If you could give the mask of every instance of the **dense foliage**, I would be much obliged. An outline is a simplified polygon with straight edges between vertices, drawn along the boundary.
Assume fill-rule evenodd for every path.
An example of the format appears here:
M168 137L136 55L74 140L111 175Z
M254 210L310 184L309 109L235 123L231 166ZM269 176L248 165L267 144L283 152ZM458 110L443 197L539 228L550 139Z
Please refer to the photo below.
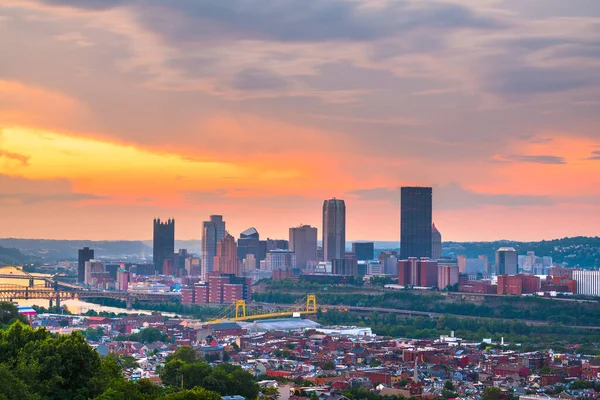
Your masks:
M237 367L225 364L214 368L194 358L189 359L189 352L183 351L168 362L163 373L166 387L158 386L146 379L141 379L136 382L126 381L119 363L125 361L131 366L136 366L127 359L118 360L112 356L101 358L97 352L89 346L82 334L77 332L69 335L54 335L43 329L35 330L25 324L17 317L18 311L11 303L0 303L0 322L4 324L13 321L8 328L0 331L0 400L20 400L63 399L84 400L88 399L105 400L152 400L156 399L179 400L220 400L222 394L242 394L254 399L258 393L258 387L251 375ZM188 361L180 360L180 356ZM183 378L183 389L181 384Z

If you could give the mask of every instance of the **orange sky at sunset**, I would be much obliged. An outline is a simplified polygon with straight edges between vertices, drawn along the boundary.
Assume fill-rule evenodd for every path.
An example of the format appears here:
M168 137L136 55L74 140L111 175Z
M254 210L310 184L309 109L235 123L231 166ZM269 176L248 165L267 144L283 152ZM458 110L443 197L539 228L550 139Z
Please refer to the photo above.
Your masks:
M270 9L253 0L233 0L224 3L150 0L78 1L0 0L0 221L0 237L75 239L151 239L153 217L177 219L176 239L200 239L202 222L211 214L222 214L233 236L252 225L265 237L287 238L288 228L304 223L320 228L323 199L334 197L346 199L348 239L399 240L399 185L434 186L434 220L445 240L535 240L577 235L598 236L600 227L600 51L600 5L583 0L541 0L448 0L433 2L285 0Z

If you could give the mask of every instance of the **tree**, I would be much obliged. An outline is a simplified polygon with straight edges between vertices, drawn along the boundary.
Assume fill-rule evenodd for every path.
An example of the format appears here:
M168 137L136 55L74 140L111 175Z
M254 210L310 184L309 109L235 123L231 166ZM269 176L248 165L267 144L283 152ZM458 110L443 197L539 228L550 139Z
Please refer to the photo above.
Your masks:
M324 370L331 370L335 369L335 366L333 362L331 361L327 361L323 363L322 368Z
M481 400L497 400L501 398L502 394L502 390L498 387L490 386L491 387L486 387L482 392Z
M89 341L96 342L100 341L100 340L104 335L104 331L103 329L99 327L95 329L90 327L88 327L84 333L85 338Z
M447 380L444 385L444 389L448 390L449 391L454 391L455 389L454 385L451 380Z
M197 359L196 351L192 347L188 346L182 346L173 353L166 358L166 362L176 359L180 360L187 363L196 363Z
M119 362L124 369L128 369L139 368L139 365L135 357L128 355L127 355L121 354L123 355L119 355Z
M0 302L0 327L4 325L9 325L16 321L21 321L24 325L29 323L26 316L18 312L18 308L14 305L10 303L6 302Z
M190 390L186 390L170 394L164 397L167 400L221 400L221 396L216 392L210 391L200 387L197 387Z
M275 400L279 399L280 395L279 391L276 387L272 386L265 386L261 391L265 396Z

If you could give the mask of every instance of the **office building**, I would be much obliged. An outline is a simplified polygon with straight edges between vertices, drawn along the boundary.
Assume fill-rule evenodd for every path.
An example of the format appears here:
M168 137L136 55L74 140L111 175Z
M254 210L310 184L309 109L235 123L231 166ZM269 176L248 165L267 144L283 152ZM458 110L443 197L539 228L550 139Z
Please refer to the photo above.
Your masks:
M383 266L384 273L387 275L397 276L398 270L397 268L398 256L397 252L393 251L383 251L378 255L377 259Z
M591 296L600 296L600 270L572 270L572 277L577 283L577 294Z
M357 260L364 261L374 260L374 242L352 242L352 252L355 253Z
M201 276L202 260L198 257L188 257L185 261L185 267L186 275L191 276Z
M287 240L281 239L273 239L267 238L266 243L266 249L268 253L268 251L277 250L288 250L289 248L289 243Z
M172 258L175 250L175 220L170 218L167 222L163 222L159 219L154 219L153 251L153 260L155 273L162 274L163 270L164 261Z
M401 187L401 228L400 259L405 260L411 257L415 257L419 258L424 257L431 258L432 244L432 187Z
M511 247L501 247L496 252L496 275L516 275L518 271L517 270L518 258L517 253L515 249Z
M251 227L242 232L239 237L237 246L238 258L240 260L245 260L248 255L252 255L257 260L259 260L260 250L260 236L258 231L253 227Z
M105 269L104 263L100 261L91 259L85 262L85 273L84 284L89 286L96 287L101 286L109 280L109 276Z
M358 263L356 258L350 257L339 259L335 259L331 260L331 273L334 275L339 275L354 276L358 275L357 268Z
M231 274L237 276L241 275L239 265L236 241L234 237L228 233L226 233L222 240L217 245L216 255L214 258L214 271L217 271L222 274Z
M129 272L128 272L124 269L119 269L117 272L116 286L116 290L123 291L127 291L130 277Z
M532 294L538 292L541 287L541 282L539 277L531 275L520 274L518 275L504 275L497 275L497 294L506 295L513 295Z
M454 286L452 285L458 284L459 271L458 266L448 265L438 265L438 289L442 290L449 286Z
M323 228L322 235L324 254L324 260L327 261L344 258L345 250L346 213L345 204L344 200L334 199L325 200L323 206Z
M410 257L409 259L398 261L398 284L402 286L431 287L438 287L438 268L437 261L431 260L427 258L418 259L415 257Z
M196 284L193 288L182 288L182 303L187 304L227 303L235 303L236 300L242 300L251 301L251 282L249 278L239 277L229 274L220 274L216 272L207 273L206 281L201 283Z
M300 225L302 226L289 228L289 249L295 252L296 256L296 266L301 269L316 265L317 261L317 228L306 225Z
M432 249L431 251L432 255L432 259L440 259L442 255L442 239L441 234L434 224L432 224L431 231Z
M294 251L288 250L272 250L268 251L266 259L265 268L267 271L282 270L291 270L296 268L296 255Z
M217 248L217 244L222 240L225 235L225 222L221 215L211 215L210 220L203 223L202 246L202 256L203 262L202 275L203 279L206 279L206 275L214 270L214 257L216 256Z
M85 263L93 259L94 257L94 250L87 247L78 250L78 283L85 283Z

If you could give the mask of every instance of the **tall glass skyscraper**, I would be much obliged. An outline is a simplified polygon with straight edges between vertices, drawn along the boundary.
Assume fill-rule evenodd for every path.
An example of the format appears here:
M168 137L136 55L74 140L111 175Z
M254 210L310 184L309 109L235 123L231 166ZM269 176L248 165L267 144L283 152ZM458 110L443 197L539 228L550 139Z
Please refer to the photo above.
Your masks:
M211 215L210 220L203 223L202 248L202 275L206 280L207 276L207 273L214 271L214 258L217 254L217 244L222 240L226 233L225 228L225 222L221 215Z
M431 258L432 254L432 187L401 187L401 218L400 259L405 260L411 257L427 257Z
M345 201L333 198L329 200L324 200L323 211L323 241L324 257L325 261L330 261L333 259L342 259L345 255L345 242L346 216Z
M153 259L155 272L162 274L165 260L171 260L174 254L175 242L175 237L174 233L175 227L175 220L170 218L167 222L163 222L159 219L154 219L153 250Z

